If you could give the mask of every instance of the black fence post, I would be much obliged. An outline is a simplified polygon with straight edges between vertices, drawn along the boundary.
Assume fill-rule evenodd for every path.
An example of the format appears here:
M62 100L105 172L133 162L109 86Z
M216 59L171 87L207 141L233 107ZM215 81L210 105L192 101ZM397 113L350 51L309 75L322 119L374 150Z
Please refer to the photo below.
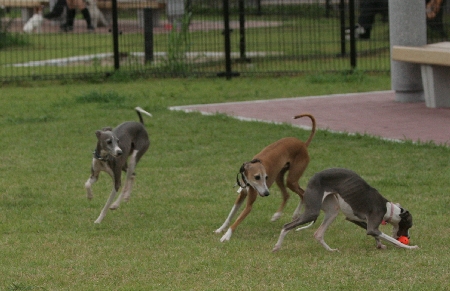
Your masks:
M153 42L153 9L151 8L144 8L144 45L145 63L153 61L154 57Z
M231 55L231 44L230 35L231 33L229 21L229 0L223 0L223 6L224 28L224 32L223 30L224 37L224 41L225 49L224 47L225 59L225 72L219 73L216 75L221 76L225 76L227 80L228 79L231 79L232 76L236 76L240 75L232 72Z
M325 14L326 18L329 18L330 16L330 12L332 8L331 5L331 0L326 0L325 7L326 11Z
M113 42L114 62L114 66L115 70L118 70L120 66L119 53L119 41L118 36L119 38L118 23L118 22L117 1L118 0L112 0L112 26Z
M250 62L250 59L246 58L246 47L245 26L245 0L239 0L239 22L240 42L240 61L243 62Z
M356 68L356 48L355 27L355 4L354 0L349 0L349 10L350 40L350 64L352 69Z
M341 51L341 56L344 57L346 53L346 48L345 29L346 24L345 11L345 0L340 0L339 4L340 20L340 31Z

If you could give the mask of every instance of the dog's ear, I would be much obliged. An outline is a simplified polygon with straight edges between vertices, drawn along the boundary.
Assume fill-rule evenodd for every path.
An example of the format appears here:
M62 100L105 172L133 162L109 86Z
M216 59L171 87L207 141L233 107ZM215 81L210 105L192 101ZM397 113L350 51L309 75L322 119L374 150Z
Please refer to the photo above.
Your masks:
M104 131L112 131L112 127L105 127L101 129Z
M399 216L402 218L405 218L409 216L410 214L408 210L401 208L401 211Z
M99 137L100 139L101 133L100 129L99 131L98 129L95 133L98 139Z

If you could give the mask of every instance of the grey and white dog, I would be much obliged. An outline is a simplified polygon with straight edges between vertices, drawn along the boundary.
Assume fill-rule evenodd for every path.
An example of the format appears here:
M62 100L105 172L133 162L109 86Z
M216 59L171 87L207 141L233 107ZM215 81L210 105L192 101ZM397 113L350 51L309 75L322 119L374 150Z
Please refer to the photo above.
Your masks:
M341 210L346 217L346 219L365 229L367 234L373 236L376 241L377 248L384 249L387 247L381 243L380 239L383 239L399 247L410 249L417 249L419 246L411 246L403 244L396 239L401 236L409 236L409 230L412 226L412 215L398 204L390 202L386 199L374 188L353 171L341 168L333 168L316 173L310 180L305 191L303 201L305 209L299 216L291 222L284 225L278 240L272 251L278 251L281 247L284 238L288 232L298 226L312 222L307 226L296 229L300 230L310 226L315 222L319 215L322 209L325 214L324 220L314 235L315 239L321 243L328 251L337 251L337 249L332 249L325 243L324 238L325 231L338 215ZM393 225L393 237L386 235L378 229L383 220Z
M105 216L108 209L114 210L118 208L122 200L127 201L130 196L135 175L134 171L137 164L149 147L150 141L142 119L141 113L151 116L151 114L139 107L135 108L141 122L135 122L129 121L121 124L115 128L107 127L96 131L97 143L92 162L91 171L91 175L85 184L88 200L93 198L91 187L98 179L99 174L102 170L106 172L113 178L113 189L105 205L95 223L100 223ZM121 171L126 171L126 181L121 193L115 202L113 202L118 191L121 186Z

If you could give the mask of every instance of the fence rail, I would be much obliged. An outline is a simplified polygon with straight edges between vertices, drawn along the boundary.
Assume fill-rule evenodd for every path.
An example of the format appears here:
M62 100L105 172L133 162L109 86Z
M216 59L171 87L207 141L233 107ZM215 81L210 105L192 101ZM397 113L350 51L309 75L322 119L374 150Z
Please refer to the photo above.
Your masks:
M349 27L352 16L356 24L363 9L363 0L166 0L89 0L88 7L95 31L88 30L86 22L78 10L74 23L74 31L62 32L59 26L66 21L65 11L59 18L50 20L37 17L35 23L29 24L34 14L45 15L55 4L55 0L0 0L0 81L28 79L50 79L106 76L118 71L122 74L141 74L157 76L214 76L259 75L283 75L322 71L343 71L355 68L366 71L390 71L389 46L389 28L387 10L381 6L377 11L369 39L357 39L352 43L344 28ZM438 17L429 21L428 42L446 41L448 8L445 4L438 12ZM24 29L27 24L33 29Z

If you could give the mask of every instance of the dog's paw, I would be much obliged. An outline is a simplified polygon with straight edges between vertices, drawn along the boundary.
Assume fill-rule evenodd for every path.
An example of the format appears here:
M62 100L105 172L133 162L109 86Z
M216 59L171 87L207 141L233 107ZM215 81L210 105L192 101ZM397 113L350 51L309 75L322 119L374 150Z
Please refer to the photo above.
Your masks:
M93 196L92 192L90 188L86 187L87 193L86 197L87 197L88 200L92 200Z
M231 227L230 230L229 228L225 234L224 234L220 240L220 242L222 242L229 241L231 237L232 233Z
M387 248L386 245L380 243L378 244L377 245L377 249L383 249L383 250Z
M280 250L281 246L277 244L273 247L272 252L276 252Z
M217 229L213 232L217 234L218 234L222 232L224 230L220 228L218 229Z
M281 212L277 212L272 216L271 221L271 222L275 222L276 221L282 216L282 213Z
M115 210L119 208L119 205L115 203L114 203L108 208L111 210Z

